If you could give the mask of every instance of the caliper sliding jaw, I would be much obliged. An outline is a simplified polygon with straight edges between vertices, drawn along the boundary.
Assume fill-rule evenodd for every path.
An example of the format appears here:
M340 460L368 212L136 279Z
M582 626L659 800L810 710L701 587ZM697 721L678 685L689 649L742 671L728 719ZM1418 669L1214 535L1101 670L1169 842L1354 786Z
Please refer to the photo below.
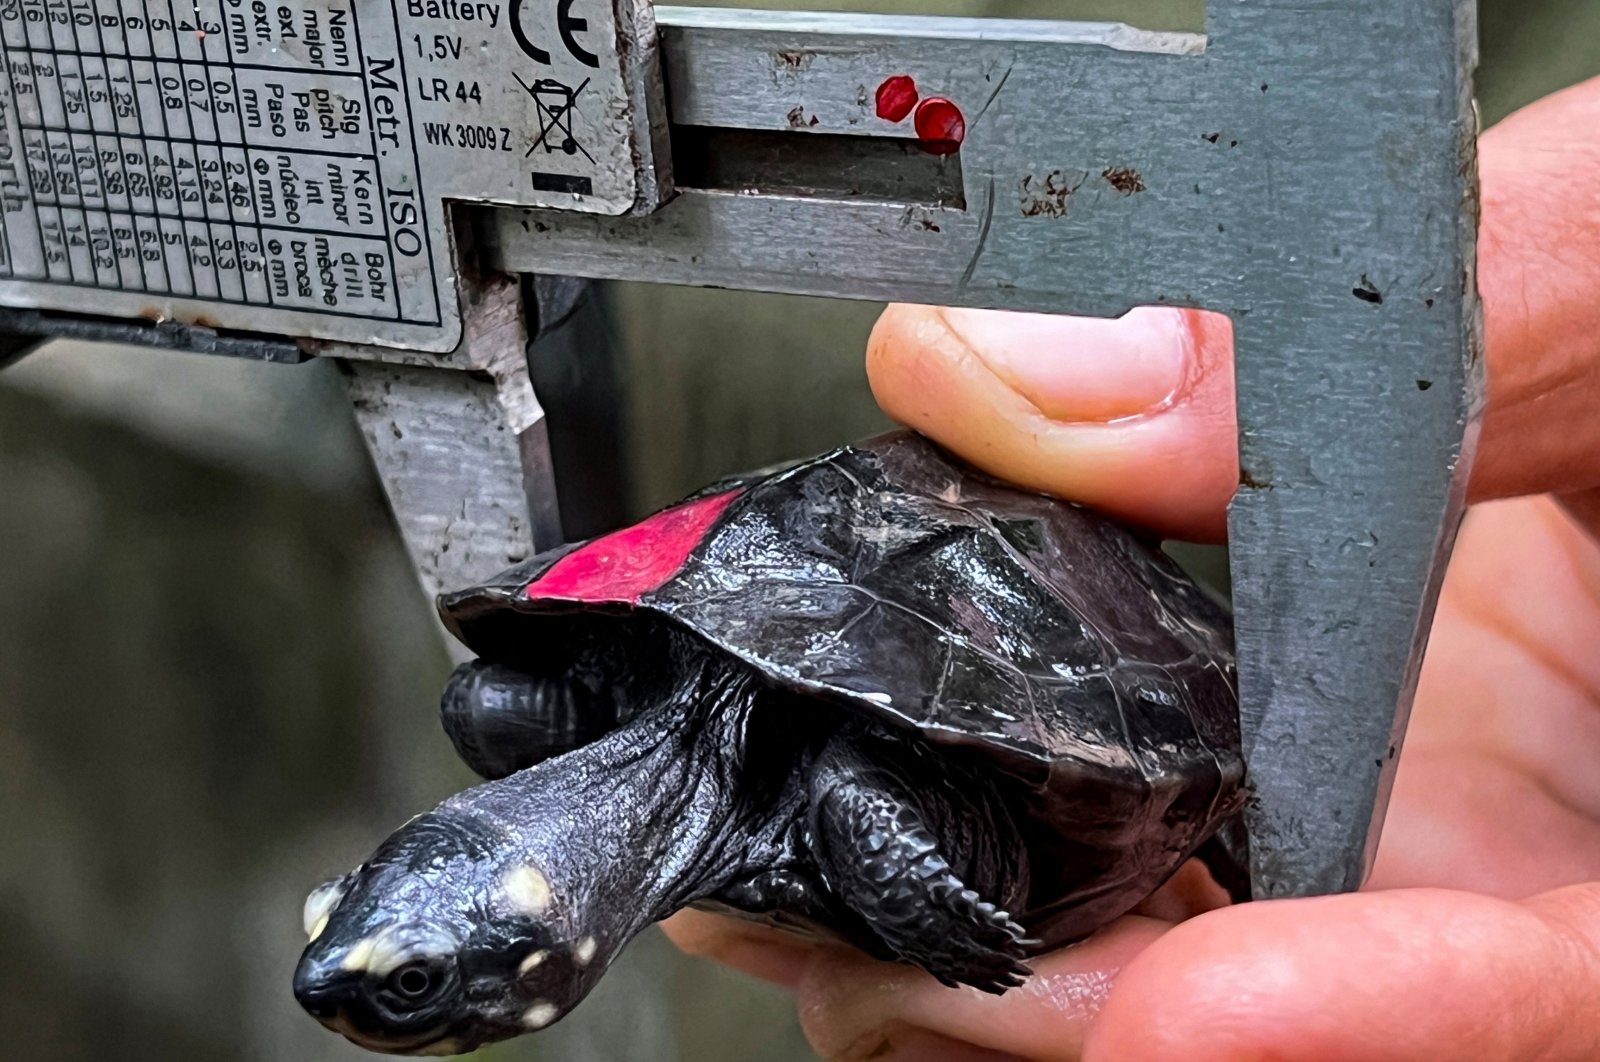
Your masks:
M510 166L459 145L413 148L412 185L388 173L396 157L379 148L368 161L387 182L391 278L405 290L391 327L264 307L246 273L238 298L163 296L161 329L72 318L74 288L114 284L43 268L26 280L23 220L36 219L42 261L61 225L95 231L95 218L34 186L6 197L7 258L0 293L15 332L130 335L282 360L306 354L343 358L356 411L427 588L466 583L560 539L547 445L528 371L524 274L620 279L1102 316L1153 303L1227 312L1235 329L1242 482L1229 516L1245 748L1254 796L1247 818L1254 894L1261 898L1356 889L1370 868L1440 581L1455 536L1481 393L1474 260L1476 221L1473 0L1396 5L1389 0L1211 0L1206 35L1143 32L1106 24L659 9L659 37L643 0L578 0L612 90L610 118L583 117L582 57L549 44L574 29L571 3L541 14L518 1L499 13L524 20L484 39L485 55L452 55L448 20L394 16L389 43L417 38L418 68L450 73L390 101L395 59L376 48L359 57L375 149L397 107L438 137L436 88L489 86L497 123L457 133L477 144L513 137ZM880 117L874 89L900 74L957 108L961 143L918 143L914 121ZM400 225L417 183L443 191L423 204L445 272L427 275L397 257L415 236ZM0 85L14 150L54 136L14 85ZM444 197L480 247L453 280ZM262 227L267 279L300 262ZM10 68L41 43L0 19ZM217 12L229 50L264 43ZM138 318L125 269L109 314ZM383 25L389 4L351 0L363 26ZM240 58L208 37L197 47L224 72ZM254 220L281 206L281 190L252 193ZM430 333L425 297L438 277L442 313ZM284 78L346 77L306 62ZM241 160L253 167L261 150L240 125ZM388 306L381 277L360 298ZM514 37L556 54L545 67ZM139 45L125 62L136 81L144 59ZM433 171L458 158L460 171L441 181Z

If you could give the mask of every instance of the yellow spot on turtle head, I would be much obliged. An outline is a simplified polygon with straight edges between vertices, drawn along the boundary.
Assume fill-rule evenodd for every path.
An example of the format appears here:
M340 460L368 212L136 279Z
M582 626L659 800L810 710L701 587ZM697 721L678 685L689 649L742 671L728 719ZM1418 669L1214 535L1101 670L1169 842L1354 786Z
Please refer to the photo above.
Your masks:
M413 957L409 952L401 947L400 943L392 933L383 933L375 943L367 965L368 972L376 976L386 976Z
M308 895L304 904L302 913L303 927L309 939L314 941L321 933L326 926L332 911L342 899L346 891L343 879L334 879L319 886Z
M549 882L542 872L530 865L522 865L509 870L501 880L501 890L509 901L524 913L535 916L541 916L549 910L552 896Z
M404 946L392 927L386 927L357 942L346 954L341 963L342 968L351 972L365 972L379 977L385 976L413 957Z
M534 1004L525 1011L522 1017L522 1025L529 1030L536 1030L544 1028L553 1022L559 1014L558 1008L550 1003L540 1001Z
M574 952L574 957L578 965L587 965L595 956L597 949L597 943L594 937L590 936L581 939L576 946Z
M369 967L374 949L377 942L377 936L373 935L361 940L351 947L341 962L341 967L348 972L359 972L366 971Z
M528 954L519 965L518 972L519 978L525 977L549 957L549 952L544 949L536 949Z

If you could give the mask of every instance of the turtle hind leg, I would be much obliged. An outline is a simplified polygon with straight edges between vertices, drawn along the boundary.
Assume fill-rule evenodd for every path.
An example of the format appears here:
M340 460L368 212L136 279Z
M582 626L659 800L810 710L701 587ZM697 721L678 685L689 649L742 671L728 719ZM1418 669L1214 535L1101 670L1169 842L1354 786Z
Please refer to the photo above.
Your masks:
M585 745L616 728L616 714L586 697L577 685L563 679L542 679L502 664L478 660L461 665L451 674L440 702L440 721L461 759L478 775L488 780L499 779Z
M890 955L922 968L947 986L966 984L996 995L1018 986L1032 973L1025 963L1026 933L1007 913L968 884L942 848L929 822L973 816L972 808L944 807L945 815L930 815L925 801L946 799L937 791L928 791L921 801L895 770L873 762L840 737L833 739L812 769L808 832L812 853L830 890L861 918ZM984 846L974 848L966 870L991 879L1006 869L995 865L982 868ZM1004 887L1000 881L978 882L993 888ZM946 830L959 836L966 831Z

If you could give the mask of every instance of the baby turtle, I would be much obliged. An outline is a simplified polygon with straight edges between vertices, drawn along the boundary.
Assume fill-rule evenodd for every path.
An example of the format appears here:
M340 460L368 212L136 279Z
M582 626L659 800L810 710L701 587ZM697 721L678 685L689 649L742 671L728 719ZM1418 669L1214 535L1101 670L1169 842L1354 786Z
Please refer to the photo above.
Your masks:
M297 999L324 1024L375 1051L450 1054L549 1025L573 1009L637 932L689 905L844 940L875 956L915 964L945 983L1000 993L1023 982L1028 957L1082 938L1139 903L1197 851L1229 887L1239 884L1239 851L1224 843L1245 797L1229 619L1151 541L1086 509L993 482L912 433L896 432L772 473L720 484L625 530L541 556L487 583L440 600L445 624L480 657L453 674L441 705L444 725L462 758L489 782L452 797L395 832L362 867L317 889L305 905L309 942L294 978Z

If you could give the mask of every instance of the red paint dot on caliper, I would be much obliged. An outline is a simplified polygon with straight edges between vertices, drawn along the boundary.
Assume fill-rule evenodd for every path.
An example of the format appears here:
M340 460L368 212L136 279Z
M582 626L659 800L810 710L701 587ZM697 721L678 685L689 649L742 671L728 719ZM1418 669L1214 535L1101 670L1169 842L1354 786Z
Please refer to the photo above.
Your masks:
M937 155L953 154L959 149L966 132L964 116L958 106L945 97L931 97L922 101L916 110L914 121L915 129L924 150Z
M919 94L913 78L907 75L896 75L887 79L879 86L876 96L877 114L880 118L892 122L900 122L908 116L917 102Z

